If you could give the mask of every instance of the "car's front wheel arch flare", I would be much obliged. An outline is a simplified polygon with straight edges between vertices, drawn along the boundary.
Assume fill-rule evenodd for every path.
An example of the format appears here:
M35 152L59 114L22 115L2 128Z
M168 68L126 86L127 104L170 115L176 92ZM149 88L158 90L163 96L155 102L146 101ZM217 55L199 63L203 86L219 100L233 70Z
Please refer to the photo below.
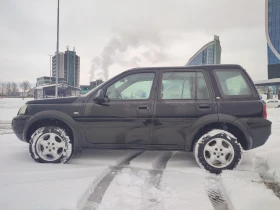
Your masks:
M48 126L56 126L64 129L69 136L72 143L74 142L74 135L73 131L68 124L60 120L52 118L42 118L44 119L39 119L30 125L26 133L26 138L27 142L29 142L33 133L39 128L41 127Z

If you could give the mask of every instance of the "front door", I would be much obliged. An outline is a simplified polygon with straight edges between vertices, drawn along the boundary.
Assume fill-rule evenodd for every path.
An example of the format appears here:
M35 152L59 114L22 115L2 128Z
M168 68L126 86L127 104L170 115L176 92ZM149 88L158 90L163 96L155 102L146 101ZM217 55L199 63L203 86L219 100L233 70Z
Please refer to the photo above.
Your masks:
M94 94L85 107L85 125L84 123L85 134L88 142L96 144L96 146L104 147L131 148L139 148L147 146L151 143L151 118L153 110L154 96L153 89L155 85L154 81L156 77L156 71L152 70L139 73L134 72L130 72L117 78L102 88L108 97L110 101L102 103L97 103L93 100Z
M162 71L160 82L161 87L161 91L159 91L158 98L156 102L153 122L152 133L154 143L156 147L170 149L190 149L191 142L186 142L188 135L189 128L197 118L207 115L212 114L217 117L217 106L210 88L210 81L205 71L175 70L170 69Z

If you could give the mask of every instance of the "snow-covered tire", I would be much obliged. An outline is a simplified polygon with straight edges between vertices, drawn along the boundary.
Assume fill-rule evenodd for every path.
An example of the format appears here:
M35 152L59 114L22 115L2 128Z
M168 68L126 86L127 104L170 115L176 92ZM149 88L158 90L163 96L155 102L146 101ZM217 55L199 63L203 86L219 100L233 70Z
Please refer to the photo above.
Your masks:
M73 153L73 146L69 136L63 128L52 126L46 126L38 129L34 132L29 143L29 149L31 156L36 162L43 163L64 163L68 161L71 157Z
M235 168L240 164L241 160L242 152L242 148L235 137L230 133L226 131L222 130L212 130L204 135L195 143L194 148L194 155L198 164L203 168L207 170L212 173L218 174L222 172L222 170L231 170Z

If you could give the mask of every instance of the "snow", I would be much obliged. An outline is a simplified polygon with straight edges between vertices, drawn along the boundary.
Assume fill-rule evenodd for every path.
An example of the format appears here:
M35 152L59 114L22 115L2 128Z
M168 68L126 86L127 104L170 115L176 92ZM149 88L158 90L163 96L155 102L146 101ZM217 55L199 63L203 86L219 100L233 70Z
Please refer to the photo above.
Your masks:
M97 185L103 181L107 174L112 173L113 178L106 189L97 209L135 210L150 209L156 210L169 209L175 210L184 209L192 210L223 209L239 210L248 209L261 210L265 209L274 210L279 209L280 201L272 190L268 189L264 182L280 183L280 109L268 109L268 115L272 123L272 135L264 146L253 150L244 152L241 165L233 171L225 171L220 175L212 175L199 167L192 153L160 151L145 151L124 167L112 172L112 168L118 168L121 163L131 156L137 154L139 150L96 150L85 149L66 164L43 164L35 163L30 156L27 144L18 140L11 130L10 124L11 120L16 114L18 110L27 100L17 99L0 99L0 165L2 169L0 173L0 209L10 210L17 209L27 210L64 209L71 210L84 208L88 198L96 189ZM209 197L209 191L218 190L227 208L218 208Z
M150 170L154 168L158 161L158 159L160 156L162 152L158 151L146 151L135 159L134 159L130 162L130 166L134 168L150 169Z
M90 192L89 186L96 180L100 180L108 171L108 167L104 166L89 166L66 164L39 164L34 162L31 158L28 151L28 144L17 140L13 134L1 135L0 142L0 166L4 169L0 173L0 205L1 209L11 210L18 209L29 209L27 210L38 209L77 209L83 202L84 197Z
M33 99L28 98L27 100L25 97L24 101L22 98L0 98L0 134L12 133L11 124L12 118L16 116L18 112L20 107L26 103L28 101Z
M116 166L132 155L140 151L136 150L101 150L103 149L98 150L84 149L82 153L75 156L75 158L70 160L68 163L74 164L85 165L99 165Z
M151 176L148 171L135 171L131 169L127 168L122 170L114 179L107 190L102 200L101 205L97 208L100 210L109 210L113 209L132 210L139 210L152 208L157 209L162 209L160 208L156 208L158 202L165 198L164 197L168 196L168 192L165 192L158 189L150 183L150 178Z
M267 189L263 183L256 182L252 180L244 179L243 174L241 176L229 177L222 177L222 183L227 199L229 199L232 206L234 210L250 209L259 210L269 209L270 210L279 210L280 204L280 199L275 196L272 190Z
M33 99L28 98L28 99L16 98L0 98L0 121L11 121L13 117L15 117L16 116L18 111L20 110L18 109L28 101Z

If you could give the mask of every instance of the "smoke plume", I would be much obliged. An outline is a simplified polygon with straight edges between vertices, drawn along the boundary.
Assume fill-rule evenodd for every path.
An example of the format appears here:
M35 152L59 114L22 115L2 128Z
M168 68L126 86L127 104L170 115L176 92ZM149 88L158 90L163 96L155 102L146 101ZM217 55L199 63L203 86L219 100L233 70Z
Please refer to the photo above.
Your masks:
M97 79L101 79L108 80L109 74L109 67L113 64L123 64L138 65L144 60L148 61L154 64L166 59L167 55L165 52L165 45L161 40L159 34L146 33L140 32L135 32L133 33L124 33L118 36L113 37L103 49L100 55L93 58L91 62L90 77L90 81ZM128 60L123 55L130 49L138 49L142 47L149 50L145 50L137 55Z

